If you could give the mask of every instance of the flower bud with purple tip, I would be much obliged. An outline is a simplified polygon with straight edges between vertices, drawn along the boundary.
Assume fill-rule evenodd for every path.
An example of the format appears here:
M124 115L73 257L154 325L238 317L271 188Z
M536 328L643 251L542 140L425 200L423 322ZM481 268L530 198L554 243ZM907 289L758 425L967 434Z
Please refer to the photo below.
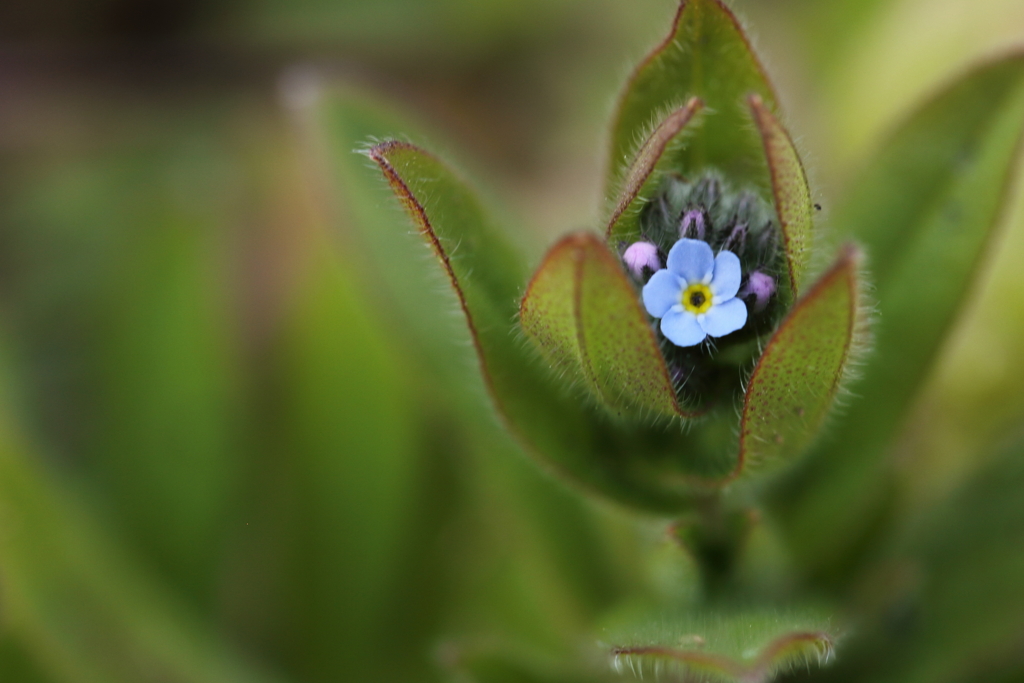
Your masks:
M705 219L703 211L699 210L689 210L684 215L680 223L679 238L689 238L701 240L705 240Z

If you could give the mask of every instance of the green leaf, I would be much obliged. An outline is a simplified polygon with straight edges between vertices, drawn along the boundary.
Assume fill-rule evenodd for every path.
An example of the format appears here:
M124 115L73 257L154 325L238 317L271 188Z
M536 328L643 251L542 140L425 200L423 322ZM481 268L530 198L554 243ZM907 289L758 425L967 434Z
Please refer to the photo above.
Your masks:
M385 142L368 150L440 260L455 289L467 319L491 396L510 429L541 461L581 485L623 503L646 510L676 511L687 507L695 497L717 489L732 476L738 463L731 414L706 421L701 430L666 429L647 420L622 420L576 396L569 384L556 377L517 336L517 306L525 281L517 258L486 216L477 199L449 169L436 158L407 143Z
M831 661L836 634L828 613L815 609L791 609L784 611L769 609L739 611L723 607L711 612L686 612L678 614L645 614L641 620L634 617L605 629L602 639L610 644L614 668L629 678L639 680L667 673L686 679L691 676L731 682L768 681L777 673L796 667L816 667Z
M1024 508L1021 504L1021 492L1024 488L1024 449L1018 441L937 506L923 514L891 542L861 582L852 607L862 626L845 646L839 662L824 680L881 683L924 683L932 681L1020 681L1024 675L1021 638L1024 619Z
M762 138L770 175L775 209L779 220L788 267L789 298L796 298L801 295L808 266L812 253L814 233L813 216L814 208L806 175L801 161L789 135L758 95L752 95L749 101L754 120Z
M8 628L0 637L0 680L22 683L54 683L54 679L43 673L43 668Z
M471 683L610 683L618 678L609 670L596 668L594 661L554 661L531 653L477 649L458 650L453 646L445 654L445 664L458 675L452 680L462 680Z
M393 191L441 261L465 311L475 315L469 320L475 344L482 345L481 338L506 333L517 312L515 306L527 274L519 256L496 231L490 228L483 208L477 199L455 175L436 158L411 144L392 141L372 147L366 154L381 167ZM431 221L431 216L442 216L442 221Z
M112 124L112 135L95 145L66 145L51 156L30 145L24 158L10 157L6 168L19 189L4 200L1 221L10 232L10 258L27 266L11 271L9 313L19 336L17 347L31 390L26 394L49 449L61 453L89 482L111 522L165 578L186 591L191 602L213 612L222 581L217 555L234 520L230 502L244 474L243 460L238 457L244 368L240 311L243 294L236 287L228 245L242 236L230 225L252 209L263 213L271 202L262 194L255 204L222 190L254 169L225 143L227 132L257 124L258 117L223 116L224 108L210 102L174 111L169 126L166 108L142 109L130 115L124 101L112 102L106 117L132 126ZM89 136L99 123L84 116L82 134Z
M607 229L607 239L613 244L618 241L631 242L640 237L640 211L645 201L651 199L657 191L666 171L666 164L659 163L665 153L703 107L703 103L697 98L692 98L686 106L676 110L662 121L640 149L625 175L620 196L613 210Z
M382 609L394 625L372 633L390 632L386 647L408 653L414 662L425 645L413 637L434 638L432 625L460 599L488 612L496 623L514 623L516 633L534 632L565 637L577 631L576 620L609 607L636 578L624 569L635 552L619 543L607 544L605 517L595 518L593 505L525 460L511 436L494 417L464 322L451 313L459 305L434 259L425 258L423 240L409 229L408 217L400 211L378 168L352 152L370 140L404 134L416 139L426 137L416 124L403 120L389 104L356 89L328 87L306 115L320 124L305 131L311 158L322 157L314 187L330 193L321 205L332 210L326 220L335 230L343 268L359 286L359 297L372 306L373 316L401 357L403 369L395 371L416 386L420 475L415 499L407 503L416 517L397 567L403 570L390 593L395 609ZM432 530L451 523L456 516L475 520L479 531L459 543L487 545L468 582L456 578L465 564ZM318 363L339 364L337 342L326 328L311 328L312 318L294 338L327 335L301 377L341 396L350 390L314 371ZM343 636L347 646L338 648L336 631L320 629L316 640L343 662L369 662L379 674L381 656L366 653L366 639ZM526 583L487 566L488 561L501 567L511 551L546 579L529 583L530 600L518 599ZM350 523L342 533L327 528L331 541L308 540L307 551L345 562L356 562L350 553L339 556L329 549L346 546L355 530ZM336 624L356 624L344 610L320 600L310 602ZM347 427L327 410L322 417L324 436L344 437ZM343 317L351 306L335 300L337 293L323 301L320 316ZM362 466L395 471L390 459L372 458ZM323 452L337 454L340 442L319 439ZM290 368L283 382L297 389L300 375ZM380 526L368 523L359 533L381 534ZM333 250L325 243L308 246L316 253ZM510 531L508 519L530 520ZM553 611L550 605L571 603L574 608ZM365 654L355 659L345 655L360 648ZM482 516L473 506L480 504L490 511ZM324 581L337 573L325 566ZM366 588L345 582L351 592ZM332 403L312 393L310 400ZM258 595L246 602L264 604ZM357 560L368 566L374 557Z
M628 280L619 261L596 236L589 233L577 233L564 238L551 249L531 281L520 307L520 322L527 335L538 344L559 370L569 373L586 384L597 397L613 410L652 412L661 415L678 415L680 410L665 362L644 311L640 307L636 290Z
M1024 508L1021 504L1021 492L1024 488L1024 447L1018 442L935 508L908 532L894 562L898 567L910 568L905 582L883 604L895 604L918 617L917 627L902 631L891 627L878 629L883 638L896 636L890 644L894 653L910 671L895 672L875 680L912 681L935 681L953 671L984 673L983 680L1003 680L995 676L1004 668L1016 671L1017 681L1024 672L1020 638L1024 621L1024 587L1020 579L1024 574Z
M379 316L392 341L422 374L421 380L434 392L442 384L464 418L478 423L488 419L488 406L479 399L486 391L479 373L474 371L472 343L464 323L451 313L459 304L433 260L423 257L423 241L409 234L408 216L395 206L394 195L386 184L381 183L379 169L353 150L365 147L368 141L404 137L431 139L415 124L394 113L396 108L356 88L333 86L324 90L310 109L302 112L300 130L304 133L307 155L321 162L310 168L310 185L322 194L320 205L330 212L325 217L334 230L347 267L361 286L361 294L376 308L387 313Z
M771 338L748 383L740 428L741 452L746 461L745 472L773 469L800 456L818 435L832 405L844 374L859 323L858 252L848 247L835 264L794 307Z
M687 0L681 4L669 37L644 60L633 74L620 101L613 125L611 142L610 173L607 183L607 196L615 197L637 148L637 140L646 140L651 129L668 112L695 96L703 101L708 113L685 147L671 154L670 165L681 173L694 173L711 165L736 184L748 183L767 191L768 183L759 136L751 126L745 99L752 94L758 94L770 109L776 108L774 93L737 20L720 0Z
M261 531L241 534L239 554L232 564L246 577L245 566L275 557L268 579L237 587L238 621L252 620L266 641L294 638L287 650L300 671L314 669L336 678L384 676L407 665L406 651L421 645L416 639L423 615L414 602L402 606L403 629L392 629L395 594L405 588L400 570L416 540L412 531L421 519L434 517L431 503L415 499L425 450L419 430L424 418L413 405L410 369L324 235L293 247L303 275L293 288L291 303L261 364L269 389L260 395L261 419L254 427L256 486L240 515ZM418 569L428 575L431 563L420 560ZM277 453L289 453L285 463L272 456ZM434 460L433 471L443 471L443 464ZM389 652L386 662L376 661Z
M1024 58L1019 56L989 65L965 77L919 110L889 141L867 169L834 219L838 233L863 243L873 267L878 311L874 352L856 391L859 396L834 433L817 448L810 468L781 491L778 508L785 517L790 542L808 568L820 575L841 573L884 510L889 480L887 455L958 311L967 304L980 261L1009 202L1014 170L1020 163L1024 120Z
M144 679L183 683L245 682L273 680L239 663L218 639L180 611L180 604L156 589L148 579L123 560L123 551L98 532L84 510L68 501L69 496L47 480L37 463L24 455L25 450L5 420L0 427L0 574L3 578L5 629L17 634L25 650L46 670L40 672L57 680L91 683L133 683Z

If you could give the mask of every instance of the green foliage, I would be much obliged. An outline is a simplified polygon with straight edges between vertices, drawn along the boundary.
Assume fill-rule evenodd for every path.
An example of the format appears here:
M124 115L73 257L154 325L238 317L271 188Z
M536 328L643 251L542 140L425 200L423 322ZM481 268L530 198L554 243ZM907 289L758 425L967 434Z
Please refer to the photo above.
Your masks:
M1008 681L1021 678L1024 459L1019 445L993 459L992 435L1021 410L1016 253L994 240L999 226L1020 230L1024 60L1019 53L969 70L910 113L871 157L852 148L982 40L947 39L997 27L1006 36L1024 16L1009 0L958 2L685 0L666 39L635 69L617 105L610 146L593 145L615 64L667 9L663 0L247 2L167 7L92 0L0 9L5 35L40 47L5 71L0 168L0 680L24 683L247 681L433 683L609 683L628 680ZM695 214L706 218L708 244L738 256L749 325L696 347L672 347L640 301L648 272L619 258L638 239L650 271L682 234L697 235ZM353 88L322 88L309 67L286 71L275 103L278 62L311 57L406 98L387 106ZM796 108L786 117L732 9L756 23ZM429 154L448 147L397 113L419 106L473 145L472 154ZM70 36L121 46L95 61L59 43ZM479 188L500 179L519 215L508 216ZM934 405L963 409L939 431L927 420ZM956 322L983 305L986 325L961 333ZM493 165L456 172L443 159L461 157ZM987 280L983 266L997 252L1006 274ZM793 140L814 154L813 187ZM578 230L559 240L539 235L553 226ZM598 184L604 208L580 207ZM543 478L521 449L559 477Z
M644 614L642 621L609 625L607 638L611 638L614 668L631 680L665 676L693 676L739 683L770 680L776 673L796 667L808 668L829 662L833 655L835 634L828 613L816 609L746 610L720 606L716 610L705 613L689 611L682 614Z
M603 409L581 401L537 360L530 349L514 337L513 326L517 313L515 306L526 280L502 274L517 272L509 248L483 215L480 205L459 180L433 156L404 143L385 143L370 150L369 155L379 163L392 186L447 270L466 312L487 383L498 408L514 432L545 462L585 486L642 509L677 510L688 505L706 480L727 475L735 462L735 455L723 450L716 451L689 434L670 433L641 423L621 423ZM704 431L698 437L716 439L726 435Z
M614 674L603 666L577 666L567 667L564 663L551 661L544 658L518 652L509 652L491 649L470 650L448 653L451 661L445 662L459 677L477 683L601 683L615 680Z
M580 233L565 238L551 250L529 284L521 305L520 322L526 334L546 352L556 367L567 373L569 380L584 381L597 397L613 410L636 411L675 416L680 410L664 360L631 285L617 260L595 235Z
M40 669L38 664L28 653L24 645L9 632L0 638L0 673L4 680L18 681L22 683L52 683L54 679L46 676Z
M52 679L103 682L154 680L181 682L247 682L275 680L251 670L194 624L182 607L128 566L80 508L57 497L63 491L50 485L5 423L0 446L0 575L3 579L5 626L20 636L29 651L42 658L42 668ZM23 657L19 669L31 671L36 667Z
M67 153L29 173L19 167L12 175L34 178L33 183L6 203L9 250L29 267L9 269L18 291L10 314L20 335L14 351L27 368L27 379L58 391L56 404L37 393L29 393L40 427L55 436L53 448L76 450L76 466L102 487L105 513L163 575L186 586L196 604L210 605L216 571L213 550L222 540L239 469L232 450L239 427L237 407L241 369L231 350L238 333L232 300L223 273L227 235L221 224L232 203L209 190L233 174L231 153L212 141L227 117L217 116L211 121L188 121L165 133L165 139L117 145L91 155ZM88 409L68 412L80 400ZM61 245L51 253L39 244Z
M333 675L382 669L366 659L393 625L385 608L407 579L401 571L403 557L410 550L407 526L410 514L436 519L437 512L417 501L421 464L417 418L409 399L411 387L394 349L359 297L358 291L334 260L310 255L298 293L299 303L282 325L281 336L268 354L275 372L267 378L274 390L261 410L266 414L259 431L262 451L291 453L286 462L268 464L265 500L250 505L253 522L268 531L245 539L245 560L256 561L265 553L274 556L270 580L280 587L253 597L278 602L272 605L274 619L291 626L290 649L284 654L298 672L329 672ZM417 606L408 606L409 630L415 631L420 614ZM395 634L395 642L406 643L405 634Z
M1024 599L1020 578L1024 565L1024 510L1019 501L1024 480L1024 451L1019 441L940 503L903 529L856 588L859 627L837 667L819 680L834 681L922 682L927 681L1019 680L1024 671L1020 640Z
M836 263L793 308L769 342L748 383L740 430L740 449L750 468L756 472L764 468L775 469L801 455L817 436L839 389L863 315L860 310L858 272L859 256L853 248L847 248Z
M509 302L520 295L525 283L520 262L487 216L478 199L437 158L408 143L390 140L372 146L366 154L379 165L391 188L441 262L464 311L489 391L510 428L540 459L588 488L642 509L679 510L716 491L740 474L749 447L770 460L794 459L813 438L831 404L855 331L856 302L824 297L817 306L835 306L821 316L846 321L831 337L815 332L813 343L828 348L827 360L814 380L805 375L778 390L797 397L786 426L764 425L770 410L758 403L741 441L736 442L727 408L715 408L700 429L679 435L644 421L643 414L688 416L676 397L664 362L638 308L636 292L605 249L584 236L569 239L553 247L525 294L520 314L523 329L541 348L555 372L547 372L517 340ZM730 89L753 78L766 89L761 73L732 15L720 3L700 1L681 6L672 38L647 60L627 86L613 138L620 135L637 108L654 107L650 100L679 92L678 73L689 74L711 100L737 94ZM753 94L749 105L764 145L755 145L756 158L768 162L789 268L788 298L796 291L808 261L813 227L806 177L790 141L761 95ZM615 220L641 197L661 164L692 172L707 162L676 158L669 144L693 117L701 100L695 100L669 117L641 149L629 172L610 237L620 237ZM693 50L705 51L709 43L725 54L746 56L738 62L723 61L724 72L709 79L691 72ZM786 369L809 352L806 348L772 357ZM573 384L584 384L602 405L595 406L573 396ZM758 445L765 438L784 443L786 457ZM749 161L750 153L733 141L724 147ZM726 173L735 169L715 154L709 158ZM785 343L804 338L796 334Z
M843 547L854 547L878 514L877 502L888 494L885 486L865 490L864 473L878 466L958 305L1005 198L1008 175L1016 160L1024 114L1016 60L989 68L930 105L900 132L838 217L836 235L857 240L874 255L882 322L877 352L862 390L867 396L837 422L843 451L819 437L864 326L856 249L848 246L835 266L805 292L767 342L746 387L738 446L722 428L729 422L719 413L682 438L675 436L648 450L650 429L629 418L632 411L669 415L679 412L664 363L638 309L636 292L604 246L585 234L567 237L550 251L526 291L520 313L521 326L555 370L545 375L517 343L499 312L517 290L498 240L490 235L476 201L432 157L405 143L385 142L369 151L447 269L465 310L498 409L543 459L560 464L572 477L620 501L646 508L661 508L665 491L674 492L692 511L682 537L712 587L712 565L721 560L718 575L729 576L746 533L715 533L719 519L746 519L744 512L724 512L713 492L755 465L754 472L779 470L814 444L841 468L811 485L823 454L783 489L797 494L778 506L803 567L813 571L837 562L850 569ZM788 263L782 298L788 303L803 291L814 244L813 206L805 172L791 140L777 120L761 72L732 16L716 2L692 2L682 5L671 38L642 64L626 89L613 132L613 175L624 183L609 226L610 240L639 238L639 205L651 201L663 175L713 167L735 182L770 188ZM803 657L831 652L831 638L798 632L779 636L760 651L746 649L747 663L720 652L692 652L649 641L612 650L642 667L654 662L730 680L763 680ZM679 98L694 98L660 122L627 166L618 165L647 122ZM618 460L634 467L608 471L604 456L615 441L633 446ZM753 127L729 120L729 101L747 99ZM612 415L572 396L572 386L582 384ZM502 273L502 285L472 282L477 272ZM760 138L757 157L741 137L752 128ZM687 460L685 467L662 465L673 450ZM944 144L932 150L921 136L932 139L945 132ZM695 112L707 104L709 112L689 131ZM552 423L550 410L558 410L561 425ZM844 486L838 496L827 478ZM982 111L978 101L999 103ZM705 68L723 72L707 78ZM851 462L861 476L850 477ZM564 426L576 422L576 435Z
M637 145L668 111L685 103L691 97L699 98L709 112L686 146L672 155L672 166L692 173L711 167L719 170L737 184L749 184L767 190L768 180L757 133L750 128L746 99L751 94L759 95L770 110L776 107L774 93L737 20L720 0L690 0L681 5L668 38L641 63L631 78L621 99L613 123L610 157L611 163L607 195L612 196L632 158Z
M303 114L308 156L327 166L320 191L334 197L332 215L326 216L339 239L337 243L344 252L356 255L346 267L359 279L373 284L362 293L373 304L387 308L390 313L382 322L390 337L432 385L443 385L458 403L461 413L484 415L479 399L486 389L471 360L465 363L450 362L460 355L472 360L471 340L464 323L449 314L459 304L434 263L422 258L423 242L408 235L408 217L393 206L393 193L367 165L365 158L352 152L370 140L422 133L418 127L395 114L392 108L378 102L364 92L339 88L320 93L317 107ZM423 282L436 283L438 287L423 286Z
M607 238L610 243L635 241L641 237L640 210L645 202L651 201L660 187L665 175L675 170L671 153L666 154L693 119L703 108L703 103L697 98L693 98L687 105L669 114L657 127L636 153L636 157L626 171L622 183L621 193L612 212L607 231Z
M795 297L801 294L813 252L814 236L813 205L806 175L800 158L788 134L759 96L754 95L749 98L751 110L764 144L765 157L768 164L775 207L779 220L788 267L788 297Z
M859 240L869 253L878 304L878 323L870 362L856 388L859 398L815 454L813 467L800 481L800 495L782 500L795 548L810 571L829 572L844 566L884 509L892 441L901 427L940 346L956 315L969 301L980 260L1007 208L1014 170L1019 163L1024 121L1024 62L1019 57L998 62L966 76L912 116L868 166L835 217L835 233Z
M561 646L587 619L612 605L635 577L627 559L635 551L633 540L609 542L607 521L596 519L590 506L554 482L541 479L493 418L464 322L451 314L458 302L438 276L436 264L423 256L423 240L408 231L408 218L395 208L377 170L352 151L371 138L382 138L415 128L363 95L344 90L324 93L318 105L308 113L322 123L312 149L338 150L330 159L329 178L341 199L341 211L328 217L337 228L342 249L360 255L349 266L370 285L363 294L383 310L389 345L397 347L415 384L413 398L428 409L416 422L422 451L417 468L421 481L415 500L408 502L417 520L415 530L407 532L401 566L406 568L391 590L387 636L371 632L351 641L352 652L364 648L360 660L377 671L381 659L395 659L390 650L372 657L366 649L370 640L426 660L432 629L442 614L474 614L472 623L449 626L455 630L490 632L498 622L541 647ZM472 548L474 561L466 565L463 554L451 552L451 540L437 539L437 529L451 528L461 545ZM529 581L520 580L516 568L526 562ZM359 625L342 611L333 613L344 623Z

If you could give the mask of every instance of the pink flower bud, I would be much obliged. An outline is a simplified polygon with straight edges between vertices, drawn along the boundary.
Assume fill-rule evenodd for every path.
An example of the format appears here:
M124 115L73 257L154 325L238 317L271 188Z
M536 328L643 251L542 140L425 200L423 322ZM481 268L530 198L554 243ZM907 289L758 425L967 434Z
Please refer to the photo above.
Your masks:
M628 247L623 255L623 261L632 273L637 277L642 277L643 271L645 267L655 272L661 269L661 265L656 246L648 242L636 242Z
M756 298L753 307L753 312L757 313L765 309L768 304L769 300L776 290L776 284L774 278L759 271L755 271L750 274L745 290L746 295L752 295Z

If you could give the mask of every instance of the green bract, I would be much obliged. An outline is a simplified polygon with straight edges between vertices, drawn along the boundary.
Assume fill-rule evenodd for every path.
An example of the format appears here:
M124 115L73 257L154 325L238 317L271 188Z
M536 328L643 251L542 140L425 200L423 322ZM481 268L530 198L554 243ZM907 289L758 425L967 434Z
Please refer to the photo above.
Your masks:
M680 512L744 474L750 461L767 467L796 458L813 441L835 397L858 325L858 255L847 248L819 282L808 284L807 270L813 236L811 196L800 161L789 137L776 118L773 92L732 14L717 0L696 0L682 5L669 38L638 67L622 96L613 129L609 188L613 187L605 243L594 233L576 233L556 243L529 280L522 262L490 222L483 207L453 171L432 155L406 142L382 142L367 150L442 262L467 317L489 390L509 427L540 460L588 488L640 509ZM662 190L666 177L693 178L710 171L775 207L774 242L781 245L786 266L779 272L781 312L791 309L774 334L761 335L739 350L708 352L693 362L715 367L715 393L704 400L682 394L640 301L638 286L628 278L615 249L640 235L642 211ZM758 346L768 351L757 361Z

